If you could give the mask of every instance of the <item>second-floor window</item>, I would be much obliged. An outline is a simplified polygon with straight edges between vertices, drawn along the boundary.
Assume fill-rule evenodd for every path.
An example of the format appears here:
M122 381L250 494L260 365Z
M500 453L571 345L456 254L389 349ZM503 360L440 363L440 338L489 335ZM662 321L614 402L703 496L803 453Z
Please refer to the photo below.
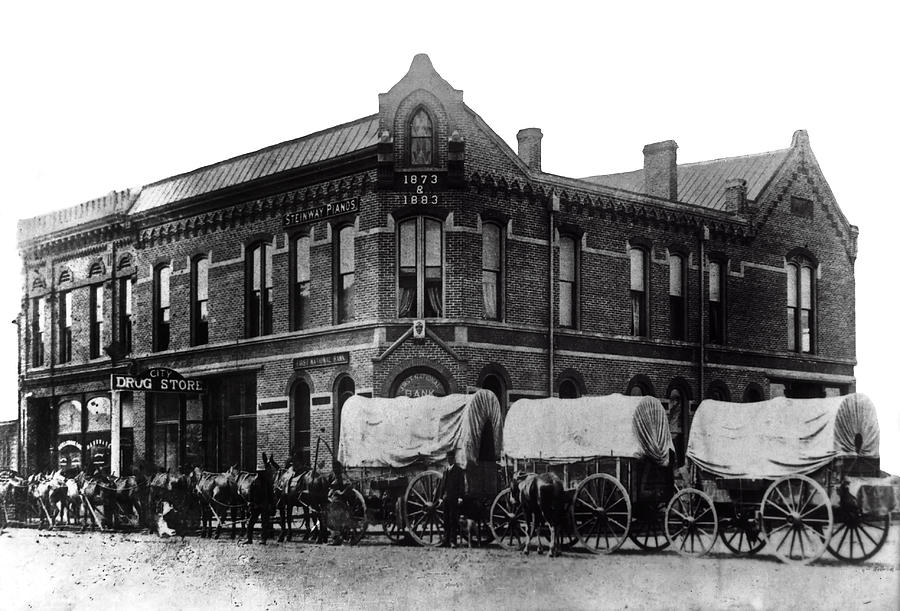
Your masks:
M559 327L576 327L577 281L577 270L578 264L575 239L570 236L560 236L559 241L559 279L558 283L559 295Z
M788 349L795 352L809 353L813 351L814 301L814 280L813 265L808 259L798 258L787 265L787 317Z
M119 313L120 317L119 330L119 340L123 349L125 354L130 353L132 349L132 298L134 281L133 278L119 278Z
M485 318L492 320L502 320L503 283L502 272L502 232L500 226L494 223L487 223L482 226L482 288Z
M191 335L192 345L202 345L208 343L208 283L209 261L207 257L198 257L193 261L192 280L192 288Z
M677 254L669 254L669 287L670 321L671 338L675 340L686 340L686 319L684 273L684 260L682 256Z
M409 131L410 137L410 164L414 166L425 165L432 165L433 161L433 125L430 117L424 108L419 108L411 119Z
M59 359L60 363L68 363L72 357L72 336L73 310L72 306L73 294L70 290L59 295L59 331L60 335L59 344Z
M156 268L154 287L154 347L156 351L168 350L170 343L170 324L171 320L170 291L171 268L166 265Z
M631 308L631 334L635 336L647 336L647 283L647 252L640 248L631 248L629 252L630 258L630 286Z
M273 292L272 255L272 247L266 243L259 243L251 247L248 262L250 266L247 310L247 333L248 337L272 334Z
M399 226L398 239L398 316L404 318L443 317L443 289L442 285L443 269L443 224L440 220L424 217L415 217L403 221Z
M90 358L95 359L101 357L101 348L103 325L103 312L104 290L103 285L94 285L90 287Z
M32 299L32 339L33 345L32 366L37 367L44 365L44 333L46 329L46 301L44 297L41 297Z
M311 325L310 296L310 237L306 235L294 237L292 244L292 255L293 269L291 273L293 278L291 313L291 329L296 330L307 328Z
M336 247L336 254L337 260L335 265L336 279L336 323L350 322L354 317L355 311L355 229L351 224L341 228L338 233L338 241Z
M717 261L710 261L708 269L708 282L709 280L708 301L709 335L708 342L716 344L725 344L725 338L724 279L722 263Z

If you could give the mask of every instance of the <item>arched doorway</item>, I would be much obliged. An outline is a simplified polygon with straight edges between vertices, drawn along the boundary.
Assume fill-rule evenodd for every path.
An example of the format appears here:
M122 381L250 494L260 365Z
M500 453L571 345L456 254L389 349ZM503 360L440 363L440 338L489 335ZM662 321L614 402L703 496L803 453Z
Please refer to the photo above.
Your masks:
M333 400L334 411L333 412L333 450L335 454L335 460L337 455L340 436L341 415L343 406L347 399L355 394L355 383L351 377L345 374L340 377L336 382L334 387Z
M299 380L294 385L291 392L292 410L292 433L291 458L295 468L311 466L311 393L309 385L304 380Z
M499 375L493 374L489 374L482 380L481 387L490 391L496 396L500 404L502 412L505 414L507 409L506 400L506 390L504 384Z
M577 385L572 379L565 379L560 382L558 390L559 398L570 399L579 397L580 395Z

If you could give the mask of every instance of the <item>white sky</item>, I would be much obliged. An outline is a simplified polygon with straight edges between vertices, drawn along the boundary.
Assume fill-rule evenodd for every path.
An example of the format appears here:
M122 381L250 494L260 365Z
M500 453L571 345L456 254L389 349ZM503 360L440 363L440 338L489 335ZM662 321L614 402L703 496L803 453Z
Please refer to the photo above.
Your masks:
M899 145L897 4L847 3L620 3L616 5L515 2L505 10L489 3L458 1L450 3L333 3L253 3L254 8L225 2L153 2L140 9L121 3L7 3L0 18L0 169L5 200L0 206L3 260L0 322L13 320L19 307L20 267L15 247L15 220L86 201L115 189L133 187L377 112L377 97L404 75L415 52L427 52L439 74L465 93L465 101L515 149L515 133L524 126L543 129L543 170L572 177L638 169L645 143L675 138L680 163L787 148L794 130L807 128L814 152L847 218L860 229L857 283L858 390L871 396L880 410L883 467L900 473L900 415L893 400L894 352L900 341L895 314L897 288L890 247L897 234L896 150ZM14 324L0 323L0 420L16 417L16 336Z

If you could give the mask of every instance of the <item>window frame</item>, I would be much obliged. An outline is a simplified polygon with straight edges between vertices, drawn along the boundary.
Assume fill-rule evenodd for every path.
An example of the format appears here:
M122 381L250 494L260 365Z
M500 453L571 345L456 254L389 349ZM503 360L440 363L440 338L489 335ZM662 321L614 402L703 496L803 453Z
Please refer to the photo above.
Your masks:
M483 316L486 320L505 321L506 294L505 287L506 271L505 267L506 255L505 225L498 221L487 220L482 223L482 294ZM486 226L496 228L497 232L497 270L486 268L485 261L486 235L485 230ZM487 273L496 274L494 283L495 293L495 317L488 316L485 289L486 283L485 278Z
M312 234L308 231L293 233L289 238L289 326L292 331L298 331L310 327L312 322L310 317L311 311L310 304L311 300L312 254ZM302 282L298 280L299 269L298 262L298 249L300 241L306 241L307 271L307 279ZM306 284L306 297L304 309L304 301L300 296L303 284Z
M437 129L434 115L426 105L419 104L409 113L406 125L406 134L407 140L406 153L408 165L412 167L423 168L433 167L438 165L437 156ZM414 140L423 140L428 139L430 147L430 160L426 163L415 163L413 156L413 144ZM420 112L424 112L429 122L431 130L431 134L430 138L426 136L416 137L412 136L413 128L413 122Z
M707 343L718 345L726 345L727 341L727 279L728 271L727 259L716 256L708 257L706 275L707 279L706 294L707 322ZM718 267L719 272L718 293L719 297L718 301L712 301L712 291L711 272L714 265ZM717 310L717 327L714 328L714 319L713 314Z
M166 262L158 264L153 270L153 350L157 352L170 349L171 343L171 283L172 265ZM168 270L168 274L166 291L167 295L167 306L162 306L162 275L164 270Z
M270 267L274 267L273 262L274 242L269 239L261 239L247 244L245 251L245 337L250 338L271 335L273 331L274 289L274 275ZM257 276L257 267L254 257L259 250L258 269L259 286L258 295L255 286L255 280Z
M396 221L395 238L395 310L398 318L407 319L446 318L446 297L445 293L446 283L446 240L445 221L441 217L426 214L406 216ZM404 315L401 311L403 284L401 270L402 227L408 224L413 224L415 296L410 314ZM439 230L440 254L439 276L440 286L440 311L437 316L428 316L428 269L437 267L427 265L427 233L429 223L433 223ZM433 277L430 282L434 285Z
M190 339L192 347L209 344L209 280L210 258L207 254L201 254L194 257L191 261L191 277L190 300L191 306L190 310L191 320ZM205 261L206 282L206 299L200 299L200 264ZM205 303L206 308L205 319L203 315Z
M687 341L687 332L688 324L687 320L688 304L687 273L687 256L682 251L672 250L669 254L669 290L670 336L673 341ZM672 295L672 260L677 257L680 262L679 266L681 277L680 285L681 296Z
M581 261L581 237L572 232L562 231L558 234L556 247L557 273L557 297L556 301L557 319L557 327L565 329L578 329L580 321L580 283ZM562 246L563 240L571 240L573 245L573 260L572 280L562 280ZM566 325L562 324L562 292L561 288L564 282L571 284L571 299L570 310L571 324Z
M89 359L96 359L102 357L102 339L104 319L104 308L105 292L104 283L90 285L89 292Z
M355 224L351 222L344 222L332 226L333 244L333 275L332 289L333 295L333 318L334 324L344 324L355 320L356 259L356 243L357 233ZM352 244L353 262L352 269L346 272L341 269L344 262L342 255L342 237L345 231L352 232ZM344 279L352 275L353 281L348 291L344 286Z
M817 349L816 333L817 297L818 284L817 279L818 263L813 257L805 253L793 253L786 261L786 281L785 294L787 305L787 349L792 352L800 354L815 354ZM804 270L808 270L809 276L809 308L803 308L803 278ZM806 312L808 324L807 332L809 341L808 349L804 349L803 342L804 331L802 324L804 312ZM790 299L790 282L792 275L794 280L794 305Z
M46 311L47 301L45 296L33 297L32 300L32 367L40 367L44 365L45 359L44 336L46 324Z
M629 246L629 300L631 304L631 325L630 334L634 337L650 338L649 311L650 275L650 247L638 244ZM631 254L635 252L640 253L642 268L642 280L643 286L642 290L636 290L633 285L634 272L633 268L634 260Z
M119 336L119 341L124 351L124 355L132 352L133 342L133 297L135 281L133 274L132 276L121 277L118 279L119 285L118 295L119 305L118 311L119 317L119 324L118 328Z
M58 322L60 338L59 343L59 360L60 364L64 364L69 363L72 359L72 324L73 320L72 316L73 296L72 290L65 290L58 293L59 305L59 318Z

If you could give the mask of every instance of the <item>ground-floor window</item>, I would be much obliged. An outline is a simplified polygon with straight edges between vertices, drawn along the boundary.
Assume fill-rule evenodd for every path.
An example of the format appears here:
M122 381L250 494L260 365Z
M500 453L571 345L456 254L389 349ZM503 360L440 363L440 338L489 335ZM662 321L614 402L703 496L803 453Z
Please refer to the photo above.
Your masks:
M89 473L99 469L108 473L111 465L111 422L112 414L110 397L105 394L80 394L63 397L56 403L56 467L62 470L82 468ZM130 393L122 393L120 399L121 411L121 448L120 465L122 473L130 473L133 461L133 422L132 397Z

